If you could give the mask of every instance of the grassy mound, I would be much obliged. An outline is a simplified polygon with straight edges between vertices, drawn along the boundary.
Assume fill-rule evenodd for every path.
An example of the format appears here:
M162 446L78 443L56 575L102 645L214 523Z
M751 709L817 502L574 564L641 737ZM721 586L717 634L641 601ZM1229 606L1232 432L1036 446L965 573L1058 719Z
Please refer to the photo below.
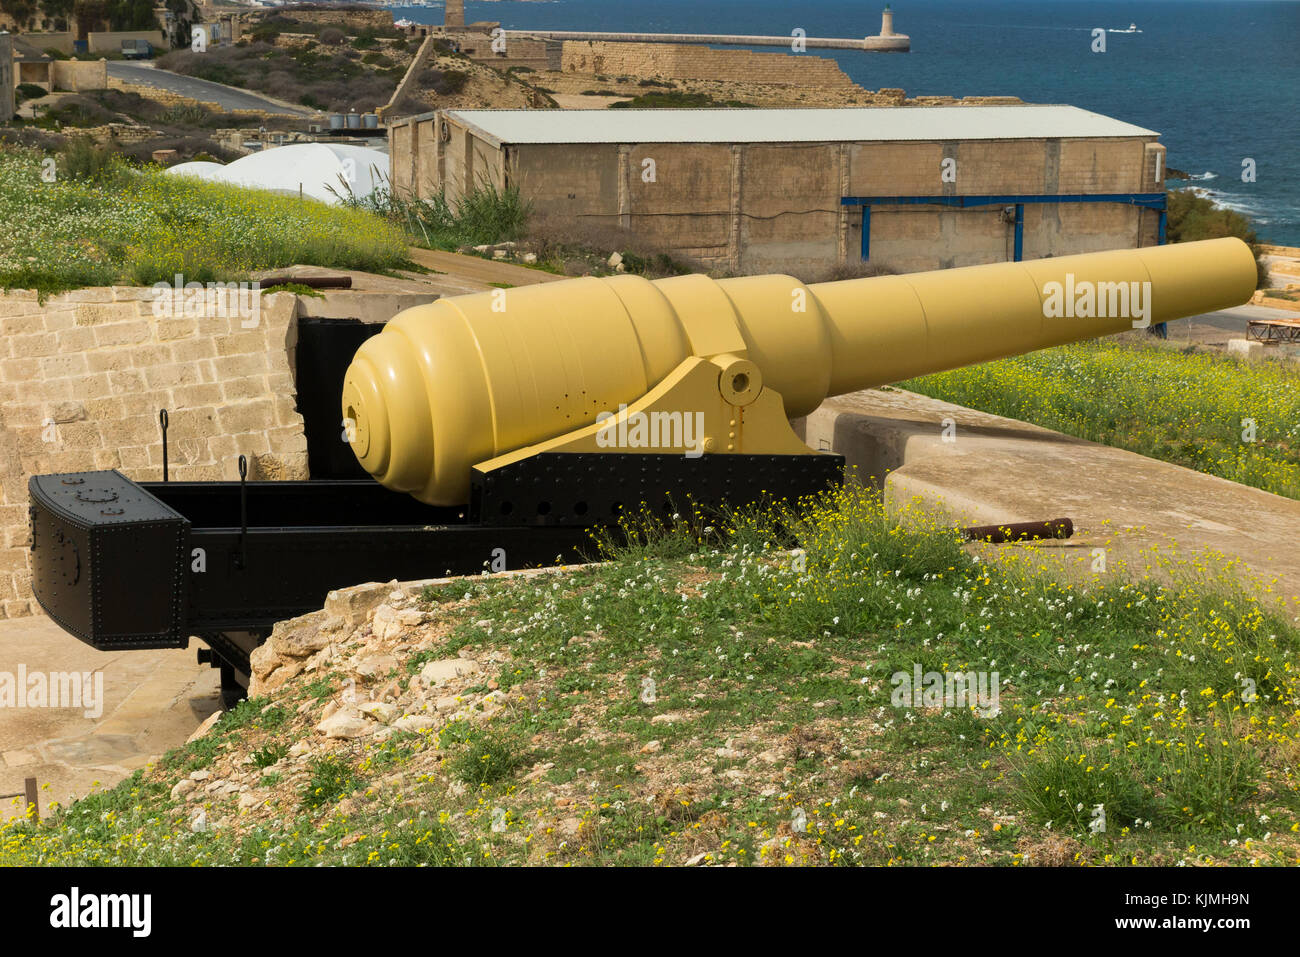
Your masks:
M250 271L303 264L381 272L407 264L406 240L400 229L365 211L331 206L290 196L211 183L149 171L135 171L81 143L56 160L28 150L0 151L0 288L34 289L46 295L78 287L119 283L149 285L182 274L188 283L245 279ZM48 183L42 174L48 170L56 178Z
M564 574L460 580L424 590L421 617L397 638L386 672L369 677L334 660L223 716L213 733L109 791L78 801L43 824L21 822L0 829L2 864L964 864L1297 863L1300 859L1300 799L1295 778L1300 633L1272 606L1242 591L1230 574L1190 563L1139 576L1116 563L1104 576L1049 561L1047 549L973 550L920 512L900 525L870 493L851 487L803 513L743 516L726 529L684 523L609 553L610 562ZM322 708L344 696L408 696L427 661L479 662L452 702L423 728L329 742L311 731ZM975 705L901 695L903 678L917 672L987 674L989 696ZM376 640L364 624L345 640L344 654L374 655Z
M1300 498L1300 396L1293 367L1270 363L1248 363L1219 354L1194 354L1101 341L1051 349L899 383L902 388L972 408L1033 423L1062 432L1150 456L1292 498Z

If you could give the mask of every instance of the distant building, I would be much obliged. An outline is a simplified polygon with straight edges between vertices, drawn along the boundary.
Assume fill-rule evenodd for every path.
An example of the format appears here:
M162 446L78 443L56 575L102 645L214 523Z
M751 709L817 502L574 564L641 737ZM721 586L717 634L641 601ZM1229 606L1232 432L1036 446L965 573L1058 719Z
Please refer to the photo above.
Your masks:
M16 90L12 36L8 32L0 31L0 122L8 123L16 113Z
M864 259L908 271L1156 244L1163 240L1164 152L1156 132L1070 106L1019 105L802 109L672 110L450 110L389 122L394 188L404 195L426 197L441 190L453 202L478 185L517 186L539 217L573 226L616 227L716 268L742 272L790 271L810 275L845 261Z
M26 85L37 86L52 93L55 87L54 74L54 57L37 48L22 36L12 37L12 50L9 58L12 63L15 86Z

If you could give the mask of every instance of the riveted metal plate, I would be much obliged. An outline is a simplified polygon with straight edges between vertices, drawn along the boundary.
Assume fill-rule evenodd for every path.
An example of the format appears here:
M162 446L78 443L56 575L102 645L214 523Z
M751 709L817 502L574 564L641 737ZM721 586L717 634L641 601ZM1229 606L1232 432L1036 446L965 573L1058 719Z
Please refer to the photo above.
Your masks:
M33 591L42 608L66 631L101 650L184 647L185 591L182 578L188 523L185 518L115 470L35 476L29 482L32 552Z
M830 454L788 455L755 455L707 454L693 458L678 454L603 453L542 453L489 471L473 470L471 513L484 526L590 526L614 522L625 510L638 511L642 503L658 514L681 512L693 506L705 509L736 508L776 500L793 501L842 482L844 457Z

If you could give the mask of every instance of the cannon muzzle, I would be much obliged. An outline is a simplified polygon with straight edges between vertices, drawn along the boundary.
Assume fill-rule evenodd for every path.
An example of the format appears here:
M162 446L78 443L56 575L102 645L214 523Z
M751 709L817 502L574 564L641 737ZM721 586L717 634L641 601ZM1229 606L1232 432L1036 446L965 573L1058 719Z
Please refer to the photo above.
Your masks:
M344 379L343 412L353 450L364 467L382 484L435 506L469 501L471 470L538 451L662 452L681 443L689 454L814 454L795 439L785 420L810 413L826 398L918 376L1243 304L1257 284L1254 258L1247 244L1233 238L1217 240L806 285L790 276L772 275L716 280L699 274L651 281L634 275L578 279L448 298L404 311L359 349ZM668 416L646 444L627 441L638 414ZM698 414L699 432L684 427Z

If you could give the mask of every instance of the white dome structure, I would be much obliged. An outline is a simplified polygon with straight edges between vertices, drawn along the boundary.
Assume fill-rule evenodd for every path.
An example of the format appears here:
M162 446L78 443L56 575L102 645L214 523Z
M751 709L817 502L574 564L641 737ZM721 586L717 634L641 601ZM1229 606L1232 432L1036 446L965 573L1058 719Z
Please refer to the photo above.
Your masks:
M363 198L379 187L386 186L390 178L390 158L387 153L367 148L341 144L307 143L272 148L240 158L225 166L208 162L192 162L179 164L168 169L169 174L197 177L209 181L311 197L329 204L337 204L349 191L358 198Z

